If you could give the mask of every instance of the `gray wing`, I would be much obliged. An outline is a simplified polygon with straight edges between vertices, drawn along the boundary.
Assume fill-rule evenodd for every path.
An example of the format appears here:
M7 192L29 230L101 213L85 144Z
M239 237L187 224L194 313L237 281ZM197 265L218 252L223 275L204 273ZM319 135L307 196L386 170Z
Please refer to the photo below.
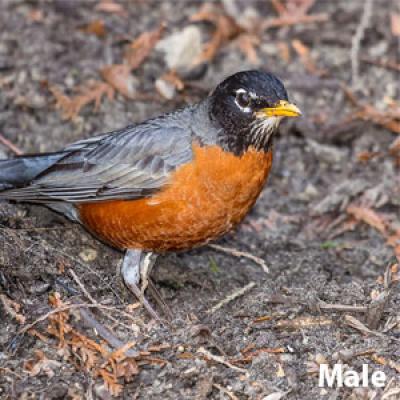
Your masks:
M28 183L22 187L14 188L0 192L0 198L49 203L61 201L75 203L81 203L94 201L141 198L161 189L168 181L171 174L178 166L188 162L192 159L192 140L190 127L182 114L181 118L168 115L98 137L78 142L66 148L61 153L56 153L60 158Z

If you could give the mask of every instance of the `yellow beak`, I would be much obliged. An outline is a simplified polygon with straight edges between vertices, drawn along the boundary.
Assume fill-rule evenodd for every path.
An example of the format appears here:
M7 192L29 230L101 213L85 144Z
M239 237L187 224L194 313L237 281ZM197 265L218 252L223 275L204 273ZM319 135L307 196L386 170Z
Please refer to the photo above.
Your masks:
M273 107L270 107L261 109L256 115L262 118L274 116L279 117L297 117L302 115L300 109L295 105L288 102L289 101L281 100Z

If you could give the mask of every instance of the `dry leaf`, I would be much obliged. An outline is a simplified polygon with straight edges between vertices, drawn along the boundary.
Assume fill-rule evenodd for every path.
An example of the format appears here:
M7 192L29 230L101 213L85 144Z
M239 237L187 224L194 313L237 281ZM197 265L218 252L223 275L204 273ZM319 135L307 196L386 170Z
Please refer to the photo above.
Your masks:
M324 71L318 68L315 63L311 57L310 51L308 47L298 39L294 39L296 40L292 40L292 46L295 51L299 55L300 59L307 71L315 75L321 76L327 73Z
M126 11L121 4L119 4L111 0L103 0L98 4L96 5L95 10L110 13L118 14L122 16L126 16Z
M249 34L247 33L243 33L237 38L236 43L238 47L246 57L249 62L253 64L259 64L259 59L257 53L256 48L260 45L261 41L256 35Z
M191 16L190 21L193 22L207 22L214 25L214 32L210 41L204 45L202 53L192 64L197 65L206 62L211 62L215 57L219 49L230 40L239 35L243 30L231 17L221 12L221 10L209 4L205 4L197 13Z
M115 64L107 66L101 69L100 72L104 80L113 88L127 98L132 99L135 97L136 91L135 85L136 81L132 75L132 71L139 67L149 55L160 38L165 27L162 23L156 30L142 33L139 37L132 42L125 53L126 64Z
M35 350L35 359L25 361L24 365L24 369L32 376L36 376L41 374L45 374L48 378L52 378L55 374L55 370L59 369L62 364L57 361L48 359L45 355L41 350Z
M316 0L287 0L284 6L280 0L271 0L272 5L277 13L278 13L280 17L267 20L261 23L261 30L265 30L270 28L288 26L307 23L322 22L326 21L330 18L326 13L322 14L306 15L314 4Z
M287 14L287 10L285 6L282 4L280 0L271 0L271 3L277 13L281 16Z
M24 324L26 320L25 316L24 316L19 312L21 308L20 304L12 300L5 295L4 294L0 294L0 299L3 305L5 311L20 324Z
M75 119L83 108L90 103L94 103L95 112L99 108L101 100L105 95L111 101L114 96L114 91L111 86L103 82L90 80L77 88L78 94L72 97L67 96L63 93L55 86L50 85L49 88L50 91L56 99L56 108L62 111L62 119L66 120L70 119L71 120Z
M391 13L391 30L393 35L399 37L400 35L400 14L396 13Z
M374 158L382 154L379 152L361 151L363 152L358 153L357 156L357 160L361 162L367 162Z
M399 136L392 142L389 148L390 154L393 156L400 156L400 136Z
M383 126L387 129L392 131L392 132L400 134L400 108L393 108L393 107L386 111L381 111L377 109L371 105L362 105L359 111L353 114L352 119L360 119L373 122L375 124Z
M130 99L134 98L136 92L135 85L135 80L131 73L131 67L125 64L113 64L115 65L110 65L100 70L101 75L105 81L121 94Z
M347 206L347 213L351 215L358 220L363 222L369 225L377 230L385 236L387 232L387 224L385 220L373 210L369 208L365 207L358 206L352 205Z
M44 19L44 15L42 10L38 9L34 9L30 11L28 15L29 20L33 22L42 22Z
M106 30L105 26L104 21L98 19L91 22L86 26L80 29L84 32L95 35L100 38L104 37L106 34Z
M170 83L179 91L183 90L185 86L183 81L180 78L175 71L169 71L160 77Z
M160 39L163 32L165 28L165 24L160 24L160 26L155 30L149 32L145 32L141 34L138 38L133 41L127 49L125 53L125 59L128 65L132 71L138 68L144 61L149 55L157 43Z
M122 385L117 382L113 373L109 373L106 369L102 368L98 370L98 375L103 379L106 390L113 396L118 396L122 393L123 387Z
M277 45L279 54L281 58L285 63L289 63L291 58L290 55L290 49L287 43L283 42L278 42Z
M400 364L390 359L387 359L381 356L376 355L378 354L372 354L370 358L375 362L381 365L387 366L386 365L400 373Z
M289 14L300 15L304 15L308 13L316 1L317 0L287 0L286 5L287 10Z

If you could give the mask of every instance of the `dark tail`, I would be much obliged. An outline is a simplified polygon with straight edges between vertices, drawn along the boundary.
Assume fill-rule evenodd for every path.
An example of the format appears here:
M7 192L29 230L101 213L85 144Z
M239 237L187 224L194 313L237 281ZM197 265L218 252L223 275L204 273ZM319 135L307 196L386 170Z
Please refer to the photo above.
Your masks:
M51 154L32 155L16 157L15 159L0 160L0 191L18 187L22 187L27 185L40 174L62 158L66 154L60 153L49 153Z

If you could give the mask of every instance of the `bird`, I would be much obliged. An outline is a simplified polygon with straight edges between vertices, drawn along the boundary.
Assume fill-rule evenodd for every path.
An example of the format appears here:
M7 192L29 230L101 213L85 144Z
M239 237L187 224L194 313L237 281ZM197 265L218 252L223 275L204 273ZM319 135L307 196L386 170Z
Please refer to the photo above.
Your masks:
M289 101L287 91L279 78L270 72L258 70L239 71L226 78L207 96L199 102L124 128L76 142L56 152L20 156L0 161L0 200L42 204L80 224L102 241L125 252L121 268L121 275L126 285L142 302L152 316L159 317L144 296L148 275L158 256L168 252L183 251L207 244L235 228L243 219L255 203L267 180L273 160L273 142L281 120L286 117L297 117L301 115L300 109Z

